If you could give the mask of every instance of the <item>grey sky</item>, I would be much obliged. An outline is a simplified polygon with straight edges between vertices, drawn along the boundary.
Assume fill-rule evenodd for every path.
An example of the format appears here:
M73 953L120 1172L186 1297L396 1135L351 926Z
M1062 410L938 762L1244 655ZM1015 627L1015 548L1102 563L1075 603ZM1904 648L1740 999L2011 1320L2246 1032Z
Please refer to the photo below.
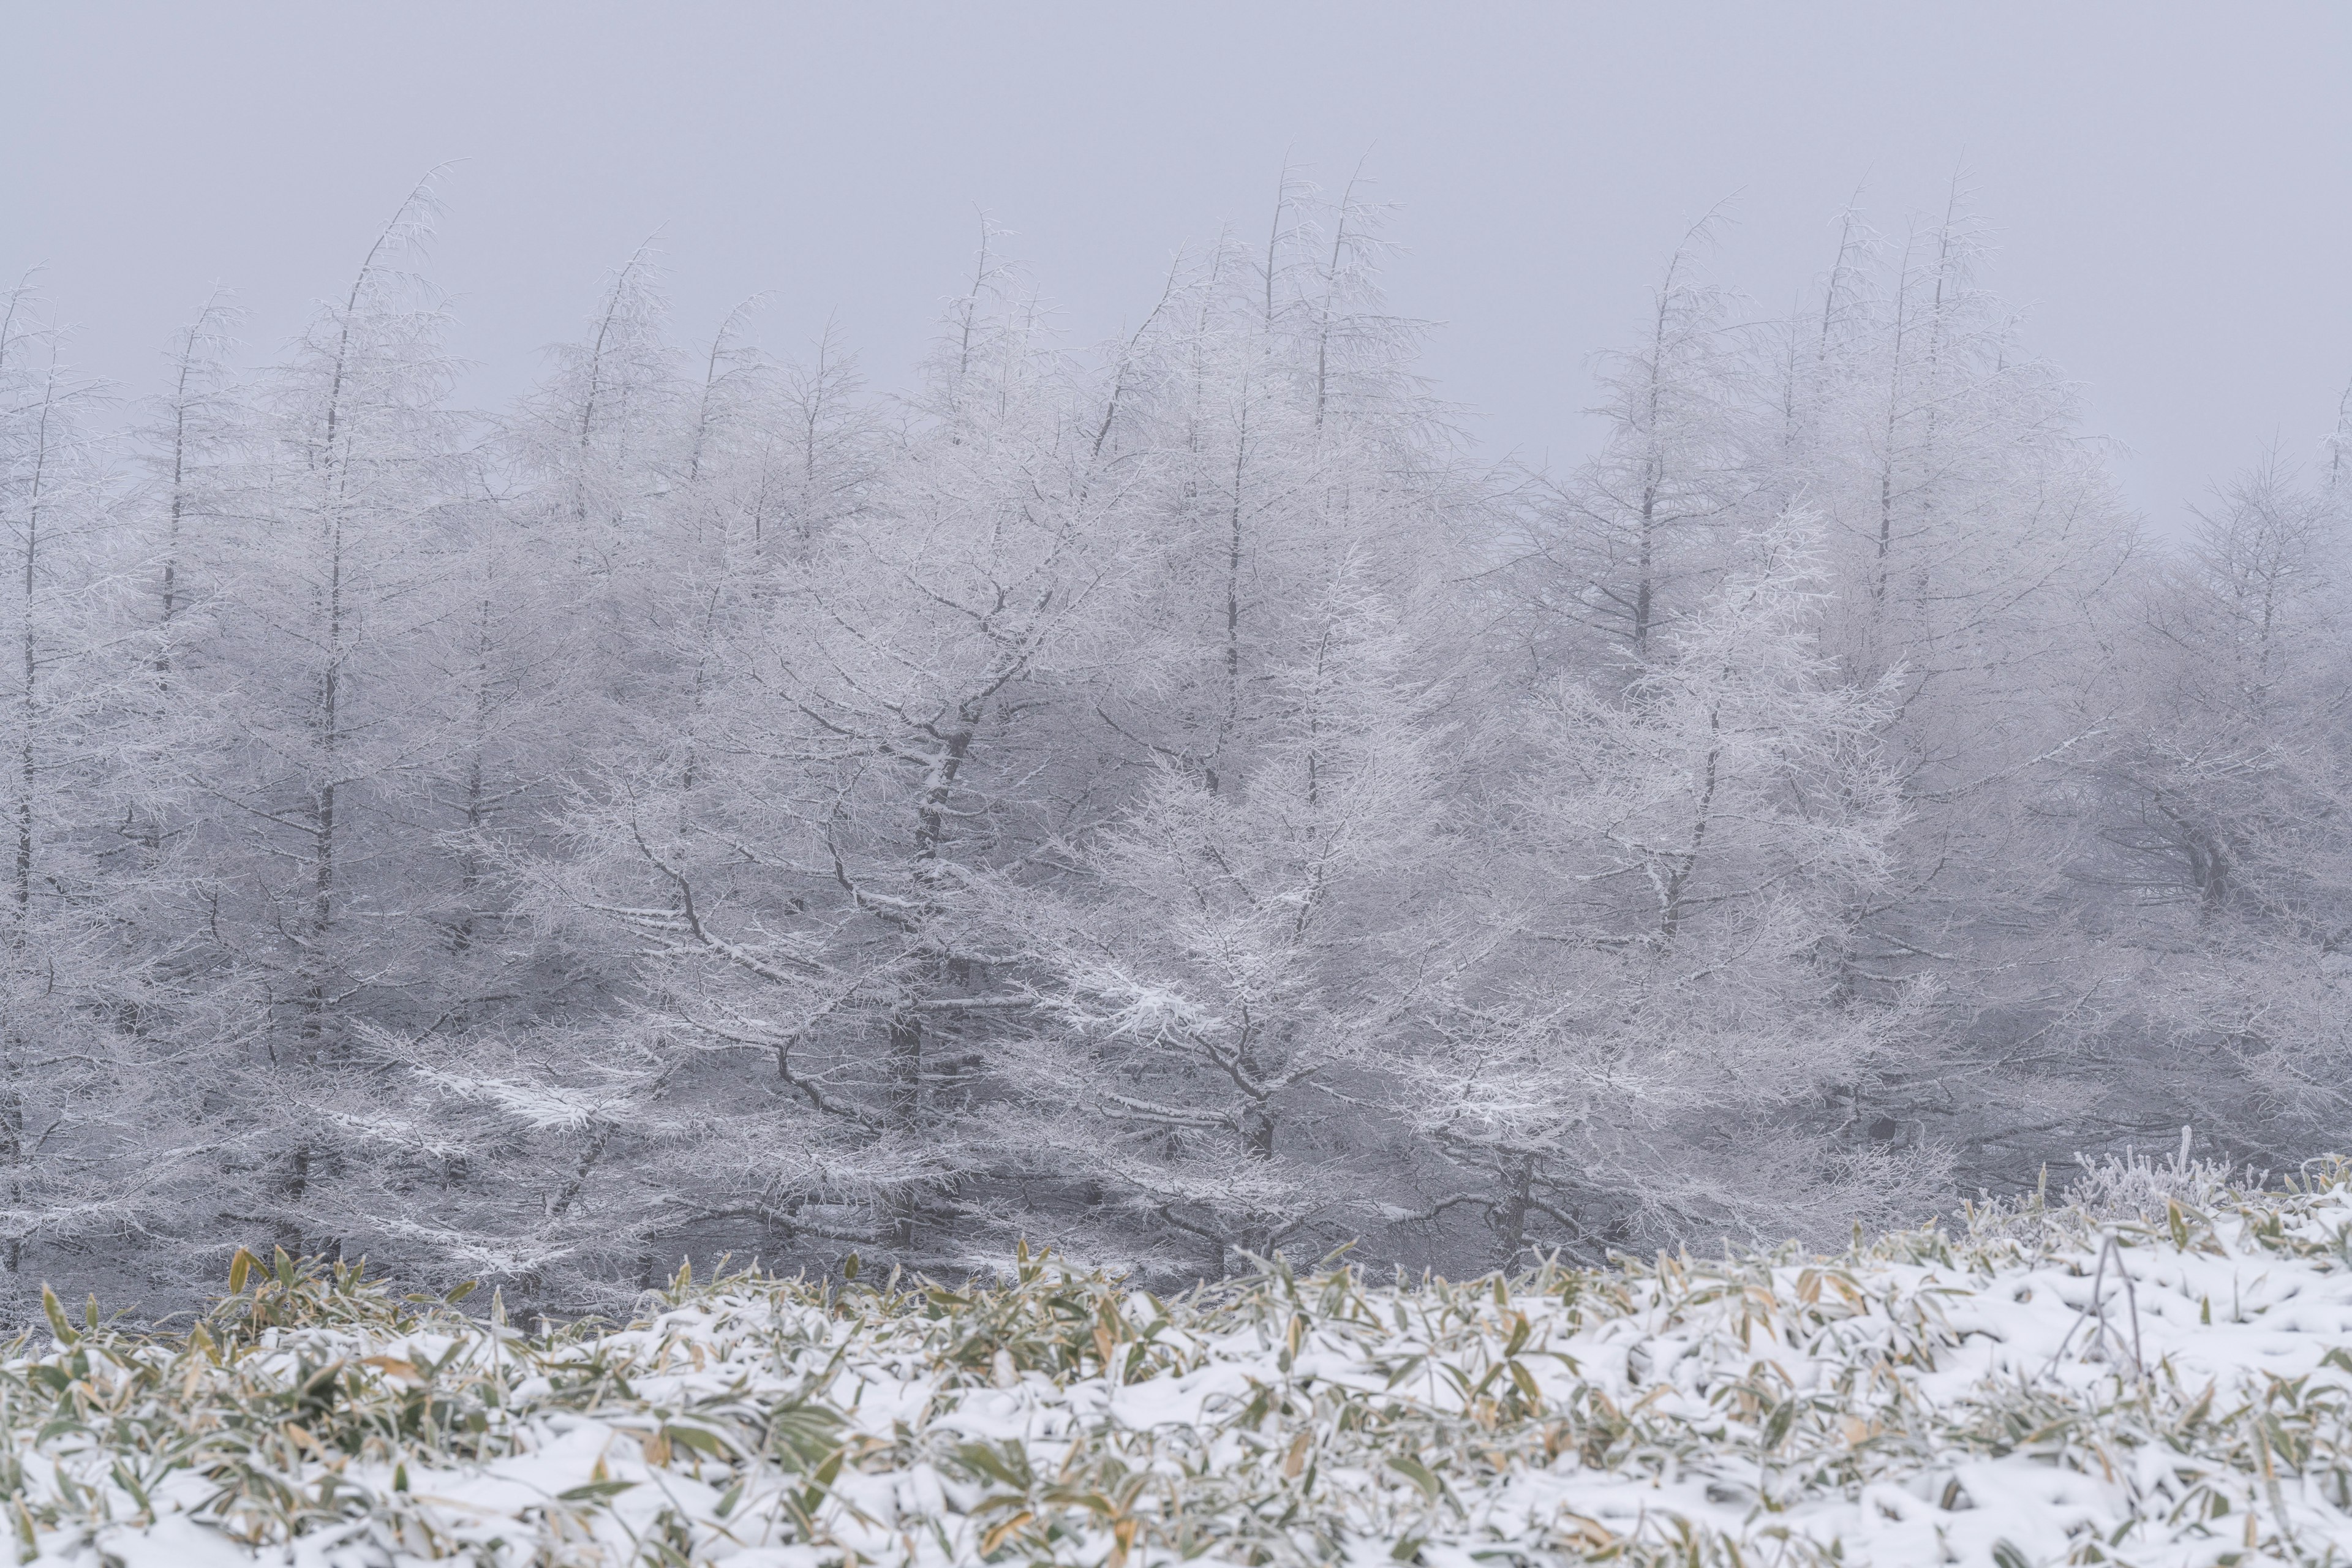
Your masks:
M1564 459L1583 448L1592 350L1624 339L1650 278L1694 216L1732 197L1717 276L1776 310L1827 267L1835 214L1858 185L1882 228L1940 200L1958 168L2002 236L1992 284L2029 311L2031 339L2085 384L2091 426L2132 448L2119 463L2130 500L2167 527L2210 479L2277 443L2300 457L2329 426L2352 365L2352 7L2322 4L1390 5L944 5L487 4L79 4L12 8L0 134L0 269L41 263L82 365L144 394L163 340L218 279L251 307L253 356L265 358L354 264L370 236L425 167L457 157L434 276L457 299L472 399L501 398L534 372L541 345L575 333L605 270L658 227L684 334L702 333L743 296L772 292L763 339L789 349L835 311L878 384L898 381L968 262L978 205L996 218L1081 341L1145 308L1173 249L1265 222L1284 156L1337 184L1367 150L1380 195L1401 205L1391 294L1401 310L1443 322L1428 362L1445 395L1480 410L1486 442Z

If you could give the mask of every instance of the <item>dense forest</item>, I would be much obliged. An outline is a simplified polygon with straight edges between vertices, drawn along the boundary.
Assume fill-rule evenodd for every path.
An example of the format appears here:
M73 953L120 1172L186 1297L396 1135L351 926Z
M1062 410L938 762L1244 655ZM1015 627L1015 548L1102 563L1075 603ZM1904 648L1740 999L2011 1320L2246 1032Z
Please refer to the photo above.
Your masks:
M1380 212L1292 184L1254 233L1185 252L1116 342L1074 347L990 235L906 396L870 393L843 342L768 353L751 310L673 335L653 255L620 265L529 395L494 414L455 407L446 307L425 279L433 195L417 191L290 347L249 354L226 296L196 310L142 388L90 386L30 285L0 301L0 1310L27 1311L43 1279L175 1306L242 1246L367 1256L415 1278L487 1277L551 1310L625 1300L687 1254L962 1272L1028 1241L1177 1283L1274 1251L1456 1269L1916 1221L2085 1150L2178 1143L2277 1168L2342 1142L2352 1037L2351 425L2219 482L2185 540L2148 540L2120 502L2070 387L1984 284L1982 225L1953 215L1880 231L1848 218L1802 310L1765 320L1720 285L1706 225L1675 249L1602 367L1595 455L1561 473L1482 455L1414 368L1421 329L1381 301Z

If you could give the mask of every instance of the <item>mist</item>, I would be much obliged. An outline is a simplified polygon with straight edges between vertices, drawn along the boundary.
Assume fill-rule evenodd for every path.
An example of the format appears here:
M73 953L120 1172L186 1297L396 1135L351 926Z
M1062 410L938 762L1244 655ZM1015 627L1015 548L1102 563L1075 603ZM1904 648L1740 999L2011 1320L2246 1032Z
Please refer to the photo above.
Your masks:
M1 1291L28 1315L46 1279L172 1306L247 1247L358 1257L567 1312L624 1304L689 1255L976 1272L1023 1241L1178 1287L1279 1252L1454 1270L1912 1225L2089 1157L2181 1142L2224 1168L2284 1169L2343 1145L2352 837L2347 834L2352 320L2321 276L2343 249L2335 16L2284 10L2231 31L2159 13L2119 51L2089 13L2010 25L1495 11L1442 28L1415 13L1294 8L1252 29L1211 8L1178 26L1051 16L562 14L275 19L208 33L174 12L100 49L99 12L31 23L35 89L13 102L0 330Z

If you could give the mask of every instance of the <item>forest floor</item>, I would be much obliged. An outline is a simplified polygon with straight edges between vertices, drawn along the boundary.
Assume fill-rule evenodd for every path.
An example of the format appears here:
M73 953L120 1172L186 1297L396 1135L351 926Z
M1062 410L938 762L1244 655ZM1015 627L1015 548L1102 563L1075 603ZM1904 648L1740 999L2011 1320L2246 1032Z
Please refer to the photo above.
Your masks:
M1171 1301L1027 1256L992 1286L681 1277L630 1325L526 1331L436 1298L400 1297L349 1269L239 1258L230 1295L186 1335L132 1335L54 1304L48 1330L0 1356L0 1503L20 1562L159 1568L255 1563L644 1564L1330 1563L1791 1564L2305 1563L2352 1559L2352 1167L2331 1163L2281 1190L2245 1193L2146 1163L2081 1204L2003 1205L1821 1258L1785 1251L1393 1285L1275 1266L1224 1288Z

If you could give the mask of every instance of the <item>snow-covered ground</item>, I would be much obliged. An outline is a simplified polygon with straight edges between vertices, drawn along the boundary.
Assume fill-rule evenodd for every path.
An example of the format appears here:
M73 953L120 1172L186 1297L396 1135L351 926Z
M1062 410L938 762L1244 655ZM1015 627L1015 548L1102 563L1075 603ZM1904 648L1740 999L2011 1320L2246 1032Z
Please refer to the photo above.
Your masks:
M2331 1166L2293 1191L2150 1202L2140 1220L2077 1208L2001 1210L1965 1228L1893 1235L1836 1259L1782 1254L1393 1288L1275 1269L1213 1299L1169 1303L1039 1259L990 1289L684 1279L625 1331L540 1335L331 1275L257 1267L206 1328L184 1340L137 1340L58 1312L54 1345L19 1347L0 1368L0 1491L24 1562L124 1564L646 1563L1336 1562L1929 1564L2315 1563L2352 1556L2352 1173Z

